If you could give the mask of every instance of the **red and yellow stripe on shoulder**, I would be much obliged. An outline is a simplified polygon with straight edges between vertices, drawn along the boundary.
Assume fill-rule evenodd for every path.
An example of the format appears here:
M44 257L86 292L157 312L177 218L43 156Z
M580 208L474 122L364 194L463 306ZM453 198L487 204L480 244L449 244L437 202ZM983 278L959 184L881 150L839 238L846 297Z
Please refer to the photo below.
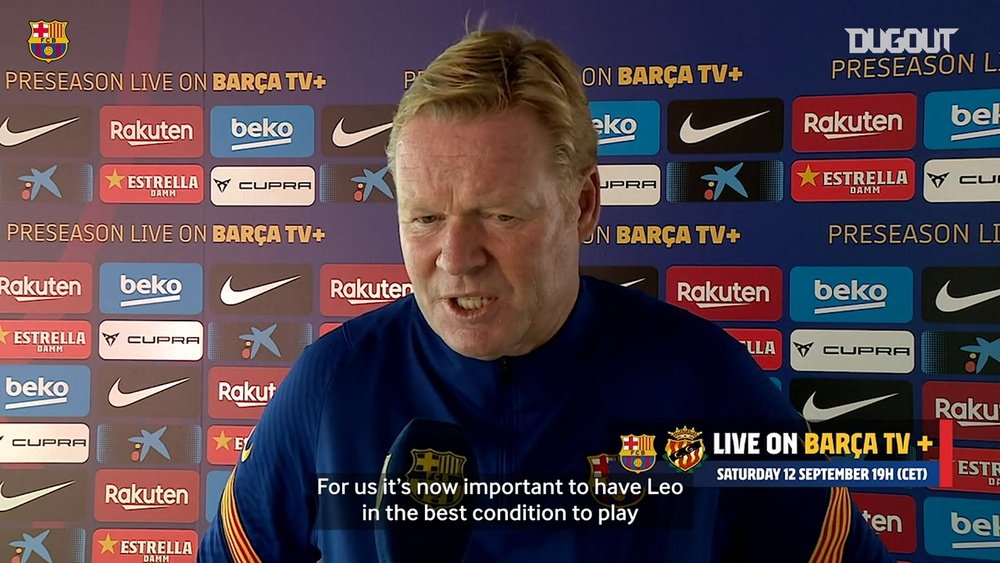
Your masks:
M220 515L222 519L222 527L227 545L234 563L261 563L261 558L254 550L246 534L238 514L234 488L235 468L229 478L223 491L220 509Z
M851 527L852 511L852 506L848 490L844 487L833 487L830 491L829 501L817 544L808 563L841 563L847 538Z

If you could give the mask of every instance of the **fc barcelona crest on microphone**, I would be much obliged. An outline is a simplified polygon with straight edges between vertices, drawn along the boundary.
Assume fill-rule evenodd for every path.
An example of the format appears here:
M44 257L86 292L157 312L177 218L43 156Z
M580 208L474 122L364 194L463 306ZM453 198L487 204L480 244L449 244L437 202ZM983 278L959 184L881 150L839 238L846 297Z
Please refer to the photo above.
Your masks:
M49 63L61 58L67 53L69 40L66 33L67 21L56 20L48 21L29 21L31 32L27 41L30 53L37 59Z
M682 472L688 472L699 466L704 460L706 456L704 443L700 437L702 433L685 426L672 432L668 432L669 438L666 445L663 458Z
M622 444L622 448L619 454L619 460L622 466L628 471L635 473L641 473L647 471L652 468L656 460L656 453L654 444L655 436L651 435L630 435L621 435Z
M414 449L410 451L412 458L412 464L406 476L411 488L410 496L418 502L436 507L451 507L461 502L463 495L463 481L467 458L452 452L441 452L431 449Z

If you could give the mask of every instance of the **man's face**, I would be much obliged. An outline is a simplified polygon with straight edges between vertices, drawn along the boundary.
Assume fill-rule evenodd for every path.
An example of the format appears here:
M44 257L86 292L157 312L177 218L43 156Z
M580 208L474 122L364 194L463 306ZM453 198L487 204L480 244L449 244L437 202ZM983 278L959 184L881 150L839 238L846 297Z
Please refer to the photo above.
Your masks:
M455 351L465 356L485 360L528 353L551 338L567 318L578 294L579 244L589 235L597 221L597 172L586 175L571 190L571 201L562 194L563 187L552 166L549 136L530 110L520 109L472 120L448 121L419 116L406 123L399 137L394 178L397 188L402 254L417 302L433 330Z

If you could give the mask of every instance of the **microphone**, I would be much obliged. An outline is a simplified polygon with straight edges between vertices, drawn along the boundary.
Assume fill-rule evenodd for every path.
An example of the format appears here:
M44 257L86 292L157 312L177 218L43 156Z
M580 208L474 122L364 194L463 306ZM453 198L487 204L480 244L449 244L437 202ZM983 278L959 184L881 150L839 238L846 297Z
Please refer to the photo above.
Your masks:
M472 535L472 517L466 511L464 520L455 518L460 508L469 506L471 499L463 497L464 479L478 480L478 466L470 441L461 427L449 422L415 418L408 423L394 441L384 461L377 503L380 520L374 528L379 563L419 563L433 560L437 563L461 563ZM405 510L416 509L419 518L413 521L398 518L399 512L393 506ZM425 511L429 507L438 518L425 519ZM387 516L390 510L396 514L391 520ZM409 485L409 492L404 494L404 483Z

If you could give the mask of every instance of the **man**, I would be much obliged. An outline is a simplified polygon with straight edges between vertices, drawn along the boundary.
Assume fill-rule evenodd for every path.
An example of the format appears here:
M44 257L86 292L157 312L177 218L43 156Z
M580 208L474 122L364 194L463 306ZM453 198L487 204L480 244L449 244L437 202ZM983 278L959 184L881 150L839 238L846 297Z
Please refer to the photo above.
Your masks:
M579 275L579 247L597 225L600 203L595 134L579 75L567 57L553 46L516 31L474 32L433 61L401 100L386 151L397 187L400 240L414 295L351 321L308 348L271 400L223 494L220 512L201 545L200 560L370 562L378 560L372 529L337 525L323 517L315 479L324 475L377 475L396 435L415 417L458 423L469 436L481 474L512 481L528 476L587 476L592 464L611 461L622 435L663 433L684 424L801 429L801 421L740 345L715 326L688 313L638 293ZM666 526L624 527L605 533L580 524L549 528L476 526L464 560L470 562L601 561L605 560L711 562L736 561L889 561L879 541L853 509L845 490L763 491L704 489L684 493L683 519ZM432 550L411 560L437 561Z

